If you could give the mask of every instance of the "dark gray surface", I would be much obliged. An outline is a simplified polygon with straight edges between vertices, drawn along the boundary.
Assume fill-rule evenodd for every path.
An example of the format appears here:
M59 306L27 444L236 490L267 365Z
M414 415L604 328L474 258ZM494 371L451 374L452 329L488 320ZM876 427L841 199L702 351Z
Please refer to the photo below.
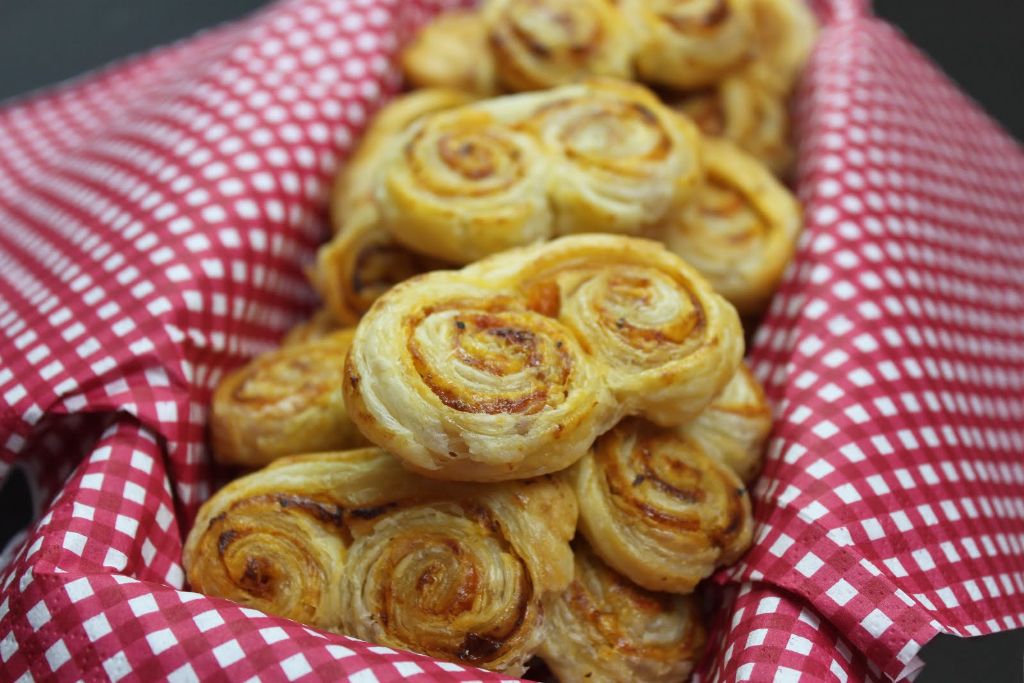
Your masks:
M246 13L267 3L263 0L0 0L0 99L11 97L105 64L110 60L185 36L197 30ZM1020 139L1024 136L1024 96L1020 90L1024 71L1024 3L1020 0L935 0L931 1L881 0L875 4L877 13L893 21L945 68L947 72ZM966 640L941 635L925 648L922 656L928 665L917 681L924 683L975 681L995 682L1024 680L1024 629L1011 632ZM20 504L28 499L22 481L12 480L0 494L0 547L22 523Z

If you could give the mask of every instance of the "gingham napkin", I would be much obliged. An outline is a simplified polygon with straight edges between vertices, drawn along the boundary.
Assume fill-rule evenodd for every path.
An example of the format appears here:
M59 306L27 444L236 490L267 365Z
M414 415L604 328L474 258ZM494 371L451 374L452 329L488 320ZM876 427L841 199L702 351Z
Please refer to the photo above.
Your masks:
M376 106L396 87L395 52L417 25L448 3L437 0L287 0L258 15L0 110L0 475L21 467L43 515L13 551L0 582L0 668L8 678L84 679L437 681L502 680L500 676L348 639L182 590L181 538L213 484L203 439L209 391L225 371L269 346L314 303L301 271L324 234L322 205L332 175ZM833 0L817 7L826 26L797 100L800 153L799 191L807 206L807 226L796 261L757 334L752 359L777 409L778 421L756 497L757 544L739 566L716 577L727 586L701 677L711 680L870 680L911 676L921 665L915 654L936 632L975 635L1024 625L1024 153L895 31L871 17L864 2Z

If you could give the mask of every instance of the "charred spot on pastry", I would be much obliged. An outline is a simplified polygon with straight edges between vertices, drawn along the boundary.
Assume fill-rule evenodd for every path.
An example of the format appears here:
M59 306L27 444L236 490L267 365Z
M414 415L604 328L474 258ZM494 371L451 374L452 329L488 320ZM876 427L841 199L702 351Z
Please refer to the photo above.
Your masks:
M313 515L319 521L337 526L343 526L344 522L343 517L344 513L343 509L337 506L323 503L307 498L295 495L280 494L276 498L278 505L283 509L297 508Z
M637 474L634 479L632 483L633 487L638 486L644 482L646 478L644 474Z
M244 570L239 582L246 591L259 597L265 597L272 591L273 577L269 564L265 558L259 557L249 557L246 561Z
M474 662L479 662L488 660L501 649L503 642L497 639L471 632L466 635L456 655L457 658L463 661Z
M466 326L465 322L460 320L456 320L455 323L456 327L460 330L465 330Z
M219 553L223 555L229 546L234 540L238 536L238 532L231 530L223 531L218 538L218 542L217 544Z
M360 508L356 508L349 510L349 515L362 520L371 520L382 515L396 506L393 502L388 504L374 507Z

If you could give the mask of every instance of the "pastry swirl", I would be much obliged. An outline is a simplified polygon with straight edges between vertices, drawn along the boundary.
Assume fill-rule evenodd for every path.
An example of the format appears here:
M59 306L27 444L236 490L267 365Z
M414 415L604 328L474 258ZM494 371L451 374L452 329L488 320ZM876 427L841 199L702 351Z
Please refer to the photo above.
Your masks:
M211 413L211 439L215 457L219 462L248 466L261 466L281 456L357 446L366 443L347 416L341 390L345 358L353 336L353 329L345 329L321 338L291 345L263 355L225 377L214 392Z
M664 238L669 248L695 267L743 314L756 314L765 307L792 255L801 225L800 205L790 192L761 164L725 140L707 139L704 143L706 178L690 209L679 212L667 227Z
M750 56L754 33L749 0L621 0L619 6L623 16L629 22L637 44L636 67L640 80L674 88L687 89L706 87L742 65Z
M817 32L816 22L808 4L800 0L751 0L751 11L753 16L756 57L745 69L746 75L775 93L785 96L790 93L801 70L809 57Z
M626 83L594 80L584 86L568 87L554 92L520 125L540 139L554 166L551 197L556 213L556 233L561 234L584 232L605 232L637 234L655 223L673 207L683 203L696 184L700 174L697 130L690 122L675 115L645 88Z
M482 481L524 477L559 470L574 462L605 427L615 409L610 395L601 382L596 365L586 356L570 330L554 320L529 309L514 293L491 290L485 282L442 271L412 279L387 292L366 316L356 333L356 341L346 368L345 397L366 437L398 455L414 470L440 478Z
M673 105L676 110L692 119L706 136L723 138L733 143L768 167L776 176L784 178L790 174L795 154L790 138L790 130L786 101L783 97L760 85L744 72L724 79L712 89L684 99Z
M397 241L418 252L455 263L468 263L495 252L548 239L556 235L586 232L640 233L653 229L687 202L700 181L699 134L691 122L668 109L643 87L614 81L593 80L540 93L527 93L477 102L452 110L428 115L408 129L381 169L374 201L381 223Z
M460 663L519 674L542 638L542 603L567 586L572 576L571 538L576 522L576 504L570 487L551 478L482 486L428 482L402 468L390 455L376 448L282 459L263 470L230 483L203 506L185 545L184 562L190 585L203 593L227 598L318 627Z
M642 414L664 425L680 425L698 414L733 376L743 354L742 332L734 308L715 294L699 275L658 243L614 235L579 235L497 255L456 272L432 272L404 282L381 297L361 321L346 364L345 399L351 416L368 439L399 456L408 467L432 477L477 481L520 478L564 469L581 457L595 438L627 414Z
M488 42L493 56L497 80L502 89L513 92L544 89L575 82L589 76L606 76L627 79L632 75L632 42L619 14L607 0L491 0L482 9L482 18L488 29Z
M336 233L344 229L360 204L372 198L376 172L390 145L411 125L427 114L457 107L472 102L472 96L462 92L446 88L427 88L396 97L376 113L361 139L359 145L337 177L332 189L330 210L332 227Z
M401 54L400 61L407 83L416 88L447 88L483 95L493 94L496 88L494 60L489 49L487 28L479 13L472 11L455 11L443 14L423 28Z
M535 140L498 121L491 113L471 107L466 107L429 116L410 129L382 170L377 189L376 201L382 224L398 241L424 254L453 262L467 262L510 247L547 239L552 235L551 213L545 195L549 180L548 167Z
M553 673L563 682L584 681L595 683L674 683L687 679L704 646L705 632L695 597L649 591L636 585L604 564L582 540L574 541L575 575L569 587L549 605L545 635L539 653Z
M704 451L730 467L745 483L750 484L755 480L761 468L765 442L772 426L772 413L762 387L747 365L743 364L725 388L697 418L679 429L684 437L699 443Z
M580 504L580 530L598 555L613 568L648 590L688 593L716 567L734 562L751 543L752 519L749 497L742 483L732 471L702 450L698 443L635 419L624 421L597 440L592 450L570 470Z
M662 425L679 425L697 416L732 377L743 355L742 329L734 308L717 295L696 271L653 241L594 235L575 240L563 239L551 243L527 263L521 275L524 290L536 295L546 292L549 298L557 297L558 318L574 330L587 351L601 360L606 380L627 414L641 414Z

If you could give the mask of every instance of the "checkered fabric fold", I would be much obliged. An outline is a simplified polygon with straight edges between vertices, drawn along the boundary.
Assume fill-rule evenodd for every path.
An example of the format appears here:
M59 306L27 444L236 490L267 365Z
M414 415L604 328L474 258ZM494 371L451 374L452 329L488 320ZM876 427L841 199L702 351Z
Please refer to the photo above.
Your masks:
M28 479L40 516L21 542L0 556L0 667L10 679L333 680L499 680L503 677L333 635L183 590L181 536L215 483L204 444L208 394L224 372L271 345L314 304L301 270L325 235L323 203L332 175L376 107L399 85L394 55L419 24L450 3L439 0L286 0L260 13L0 110L0 477L19 468ZM764 474L756 489L756 545L738 566L716 576L726 595L700 675L705 680L879 680L913 676L920 647L939 631L967 636L1024 626L1024 194L1024 152L898 33L872 17L865 1L817 2L825 27L796 101L801 152L797 187L807 207L807 225L796 259L757 334L751 354L778 413Z

